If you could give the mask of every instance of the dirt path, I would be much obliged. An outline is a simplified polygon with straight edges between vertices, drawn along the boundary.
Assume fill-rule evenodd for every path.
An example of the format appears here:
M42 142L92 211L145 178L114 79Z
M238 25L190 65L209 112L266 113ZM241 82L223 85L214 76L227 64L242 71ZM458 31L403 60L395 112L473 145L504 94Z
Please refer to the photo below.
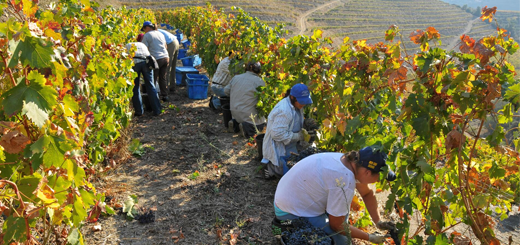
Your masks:
M459 34L456 38L455 37L447 47L446 50L452 50L456 47L460 40L459 37L470 32L472 28L476 21L477 21L481 18L476 18L468 22L463 32Z
M334 5L338 4L342 2L342 0L334 0L336 1L329 2L325 4L319 6L304 13L298 17L296 23L300 30L298 34L299 35L303 35L307 28L307 17L314 13L328 7L332 7L332 5Z

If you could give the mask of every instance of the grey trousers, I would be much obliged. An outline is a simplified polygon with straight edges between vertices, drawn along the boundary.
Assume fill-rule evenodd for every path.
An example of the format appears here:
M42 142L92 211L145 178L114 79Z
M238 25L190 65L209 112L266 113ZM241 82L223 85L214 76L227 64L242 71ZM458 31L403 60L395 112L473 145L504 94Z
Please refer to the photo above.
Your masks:
M167 48L170 60L169 61L169 65L167 75L168 82L169 86L168 86L170 91L175 91L176 87L176 66L179 47L179 43L175 41L174 41L167 45Z

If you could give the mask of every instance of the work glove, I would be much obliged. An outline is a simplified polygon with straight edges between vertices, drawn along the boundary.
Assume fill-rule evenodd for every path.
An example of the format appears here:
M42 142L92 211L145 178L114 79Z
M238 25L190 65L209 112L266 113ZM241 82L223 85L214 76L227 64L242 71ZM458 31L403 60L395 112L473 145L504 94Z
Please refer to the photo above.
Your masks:
M390 236L389 234L385 235L380 234L376 233L371 233L373 234L369 234L369 240L371 243L380 244L385 242L387 237L391 237Z
M301 132L303 141L308 142L309 142L311 135L306 131L308 130L302 129L301 128L300 134Z
M383 222L385 221L379 221L376 225L378 229L383 230L395 230L397 229L395 223L391 221Z
M297 133L293 133L293 134L291 138L291 142L290 140L291 144L293 142L297 142L303 140L303 136L304 137L301 131Z

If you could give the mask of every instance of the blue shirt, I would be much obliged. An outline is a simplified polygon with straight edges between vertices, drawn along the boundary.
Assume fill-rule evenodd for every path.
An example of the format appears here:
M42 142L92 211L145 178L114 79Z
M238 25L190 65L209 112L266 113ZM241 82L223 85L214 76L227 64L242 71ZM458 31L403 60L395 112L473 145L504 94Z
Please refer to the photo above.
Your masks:
M157 30L163 34L167 44L168 44L172 43L174 39L177 39L177 37L171 33L167 31L162 29L159 29Z

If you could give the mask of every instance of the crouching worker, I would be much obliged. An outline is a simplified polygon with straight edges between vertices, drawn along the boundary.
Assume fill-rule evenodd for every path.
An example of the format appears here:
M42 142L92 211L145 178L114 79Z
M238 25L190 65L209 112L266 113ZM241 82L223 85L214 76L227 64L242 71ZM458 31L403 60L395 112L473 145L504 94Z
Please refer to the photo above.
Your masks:
M323 153L315 154L303 159L295 165L283 176L278 184L275 195L274 206L276 218L275 222L285 221L300 218L306 218L313 226L321 228L333 239L336 245L351 244L350 238L357 238L380 244L384 242L388 236L375 233L369 234L352 226L347 227L350 207L356 188L361 196L373 221L379 229L391 230L396 228L394 223L381 221L374 191L367 185L379 181L382 169L386 164L386 154L370 147L366 147L358 151L353 151L346 154L340 153ZM395 174L389 170L386 178L391 181L395 179Z
M264 173L266 179L274 177L281 177L284 173L283 165L285 161L280 157L288 157L293 153L298 154L297 146L299 141L309 141L310 137L307 132L303 127L304 118L303 109L306 105L312 104L312 100L308 88L305 84L296 84L286 93L286 97L276 104L272 111L269 113L267 126L262 148L263 154L262 163L267 164Z
M229 127L232 128L235 133L241 131L245 138L250 138L257 134L257 130L262 131L265 125L265 118L258 115L256 107L258 100L256 93L258 87L267 85L260 76L261 70L261 64L258 62L249 62L246 68L246 72L242 74L234 76L229 83L224 89L224 91L230 98L230 108L233 119L228 123L230 123Z

